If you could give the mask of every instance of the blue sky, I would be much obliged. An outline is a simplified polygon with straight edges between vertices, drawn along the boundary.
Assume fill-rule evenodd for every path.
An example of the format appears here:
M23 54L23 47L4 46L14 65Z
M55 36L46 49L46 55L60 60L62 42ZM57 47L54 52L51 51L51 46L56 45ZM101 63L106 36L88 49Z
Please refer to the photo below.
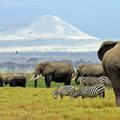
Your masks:
M0 0L0 30L8 30L11 28L16 28L28 24L34 19L36 19L43 15L53 15L58 16L62 18L74 26L87 33L94 36L101 38L106 38L115 39L120 38L120 0Z

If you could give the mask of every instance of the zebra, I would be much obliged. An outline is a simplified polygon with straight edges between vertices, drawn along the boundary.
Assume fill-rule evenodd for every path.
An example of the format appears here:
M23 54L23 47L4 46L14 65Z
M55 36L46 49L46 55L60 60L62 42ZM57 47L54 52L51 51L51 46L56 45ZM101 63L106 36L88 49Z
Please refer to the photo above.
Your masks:
M73 92L71 92L73 93L69 95L71 96L69 97L76 98L80 96L83 98L91 97L89 98L100 96L98 97L103 97L104 99L105 95L105 86L102 84L95 84L97 85L89 86L83 86Z
M79 77L77 81L78 84L80 84L80 86L91 86L96 84L100 84L101 83L102 84L104 82L100 81L101 80L96 77L90 76L86 76L88 77Z
M106 76L102 76L98 78L101 82L102 83L107 87L111 87L112 85L111 84L111 80Z
M71 85L63 85L65 86L61 86L56 89L52 92L53 97L56 99L59 94L62 99L63 97L63 95L68 96L73 92L75 91L75 87Z

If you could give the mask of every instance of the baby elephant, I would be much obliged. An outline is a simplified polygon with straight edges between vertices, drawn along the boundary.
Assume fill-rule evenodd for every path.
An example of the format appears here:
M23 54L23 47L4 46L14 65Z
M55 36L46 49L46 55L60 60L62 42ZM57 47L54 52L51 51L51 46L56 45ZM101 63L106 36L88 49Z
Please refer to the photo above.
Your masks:
M10 75L4 78L4 84L7 85L8 84L12 87L20 86L21 87L26 87L26 79L24 75L22 74L16 74L14 75Z
M55 99L56 99L59 94L62 99L63 97L63 95L68 96L71 94L73 94L71 93L75 91L75 87L71 85L64 85L66 86L62 86L54 90L54 92L52 94Z

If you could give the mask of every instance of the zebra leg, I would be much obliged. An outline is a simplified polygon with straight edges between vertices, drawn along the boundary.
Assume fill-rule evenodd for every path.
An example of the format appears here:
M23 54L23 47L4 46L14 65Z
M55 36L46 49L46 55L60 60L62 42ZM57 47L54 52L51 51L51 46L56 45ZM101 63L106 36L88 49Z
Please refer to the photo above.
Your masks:
M63 100L63 94L60 94L60 96Z
M103 99L105 96L105 91L103 91Z
M98 97L103 97L104 99L105 95L105 91L104 91L98 95L100 96Z

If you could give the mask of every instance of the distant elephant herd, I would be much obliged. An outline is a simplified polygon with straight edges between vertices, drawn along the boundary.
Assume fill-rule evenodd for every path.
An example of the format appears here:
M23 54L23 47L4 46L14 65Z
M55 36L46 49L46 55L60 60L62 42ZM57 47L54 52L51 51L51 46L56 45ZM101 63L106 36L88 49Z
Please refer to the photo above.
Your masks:
M9 75L4 77L0 76L0 86L2 87L8 85L12 87L20 86L21 87L26 87L26 77L22 74L15 74L13 75Z
M79 77L86 77L91 76L96 77L107 76L110 80L115 94L116 100L116 106L120 107L120 42L116 41L104 41L98 51L98 57L102 62L102 64L88 64L78 65L75 71L72 65L68 63L62 62L42 62L36 65L35 70L35 71L32 78L30 79L34 80L34 87L37 87L37 83L38 77L39 79L41 75L45 77L45 83L48 88L51 86L51 81L57 82L60 83L64 83L64 85L69 85L71 84L71 80L74 79L76 84L77 84L78 81L77 81ZM8 84L11 86L18 86L25 87L26 85L26 79L23 75L19 74L19 75L8 76L8 77L2 79L2 77L0 77L0 86L3 86L3 84Z

